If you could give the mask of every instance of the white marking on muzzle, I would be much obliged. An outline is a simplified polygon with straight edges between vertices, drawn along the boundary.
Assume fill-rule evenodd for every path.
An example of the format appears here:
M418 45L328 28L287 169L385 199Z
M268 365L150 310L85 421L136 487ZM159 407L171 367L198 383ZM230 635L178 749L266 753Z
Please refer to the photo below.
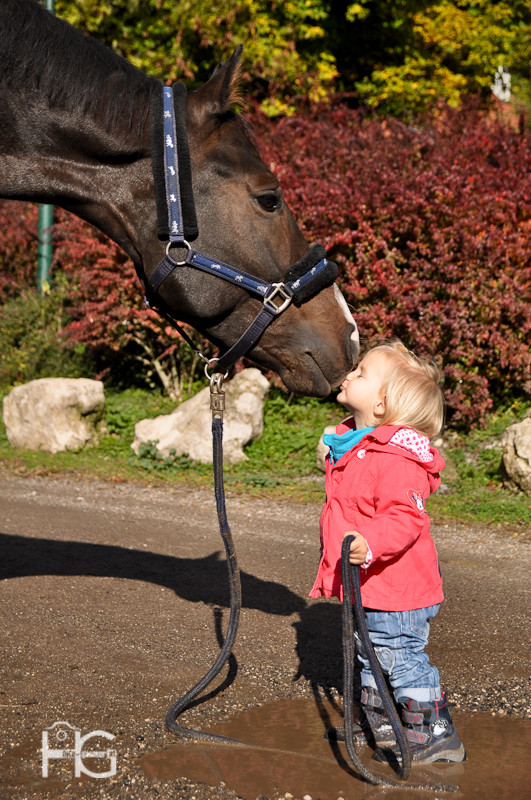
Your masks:
M337 284L334 284L334 290L336 299L347 321L355 327L351 335L351 340L359 344L359 334L356 323L349 309L344 297L341 292Z

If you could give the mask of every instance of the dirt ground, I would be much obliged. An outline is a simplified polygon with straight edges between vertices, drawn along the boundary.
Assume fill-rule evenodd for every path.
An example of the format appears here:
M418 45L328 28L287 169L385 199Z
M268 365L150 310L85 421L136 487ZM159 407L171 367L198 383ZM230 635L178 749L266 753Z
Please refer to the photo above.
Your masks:
M207 490L165 489L68 479L5 476L0 479L0 616L1 682L0 800L35 798L181 798L185 800L227 799L238 795L225 781L215 781L185 770L169 778L152 764L176 742L163 724L167 708L204 674L219 652L218 639L228 620L226 567L222 557L213 494ZM243 611L231 668L216 682L221 691L183 716L185 724L206 729L227 723L239 714L281 700L290 708L309 708L319 694L334 705L341 689L340 606L332 601L310 601L307 596L317 569L319 506L229 497L226 506L242 572ZM531 544L492 531L448 525L432 526L440 557L446 600L432 627L430 650L456 712L516 721L531 718L529 655L529 608ZM116 774L105 779L73 778L72 760L50 760L49 777L42 777L42 732L61 720L85 733L99 730L112 734L117 763ZM109 760L92 759L96 773L108 767ZM292 798L282 785L275 796ZM531 722L519 729L529 737ZM100 737L98 747L111 745Z

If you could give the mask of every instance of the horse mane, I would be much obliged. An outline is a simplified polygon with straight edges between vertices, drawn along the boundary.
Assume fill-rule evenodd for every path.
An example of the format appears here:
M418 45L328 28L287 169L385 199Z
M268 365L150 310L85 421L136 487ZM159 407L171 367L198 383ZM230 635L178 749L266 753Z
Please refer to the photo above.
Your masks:
M80 32L64 21L49 14L34 0L0 0L4 8L0 16L0 84L15 86L20 93L45 95L50 106L98 116L105 127L111 132L120 124L132 120L140 100L145 110L137 121L138 128L142 127L149 109L149 98L154 86L161 85L157 80L146 75L112 50L95 39Z

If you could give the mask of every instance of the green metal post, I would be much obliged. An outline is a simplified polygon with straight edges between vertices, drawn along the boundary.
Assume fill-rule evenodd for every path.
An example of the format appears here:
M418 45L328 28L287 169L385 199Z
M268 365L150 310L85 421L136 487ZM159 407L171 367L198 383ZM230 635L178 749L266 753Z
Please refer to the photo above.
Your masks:
M39 204L38 227L38 263L37 282L38 290L40 295L46 294L49 290L51 281L51 269L53 249L52 246L51 227L53 224L53 206L48 204Z
M45 294L49 289L51 281L51 269L53 249L52 250L51 227L53 224L53 206L48 204L39 204L38 229L38 261L37 284L38 290L41 295ZM50 13L55 13L55 4L54 0L44 0L44 6Z

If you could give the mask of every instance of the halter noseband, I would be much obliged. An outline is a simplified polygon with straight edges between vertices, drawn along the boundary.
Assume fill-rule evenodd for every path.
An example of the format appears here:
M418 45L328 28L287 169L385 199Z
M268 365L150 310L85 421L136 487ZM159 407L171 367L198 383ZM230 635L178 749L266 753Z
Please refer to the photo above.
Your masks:
M161 285L177 268L184 266L193 267L240 287L262 300L262 307L252 323L237 341L220 358L210 360L217 362L222 371L227 371L241 357L252 349L270 323L287 308L292 301L299 306L337 278L337 266L326 258L325 249L321 244L314 245L294 264L286 270L283 282L271 283L257 278L242 270L194 250L185 237L195 238L198 232L191 186L191 170L185 119L186 87L178 82L172 87L162 87L162 105L158 94L154 92L151 106L153 170L157 200L159 237L168 241L165 256L148 278L145 293L145 304L160 314L174 326L202 358L206 360L167 311L157 294ZM178 261L172 258L170 251L173 246L186 249L185 259ZM163 159L159 158L161 134L164 142ZM159 190L164 176L164 194Z

